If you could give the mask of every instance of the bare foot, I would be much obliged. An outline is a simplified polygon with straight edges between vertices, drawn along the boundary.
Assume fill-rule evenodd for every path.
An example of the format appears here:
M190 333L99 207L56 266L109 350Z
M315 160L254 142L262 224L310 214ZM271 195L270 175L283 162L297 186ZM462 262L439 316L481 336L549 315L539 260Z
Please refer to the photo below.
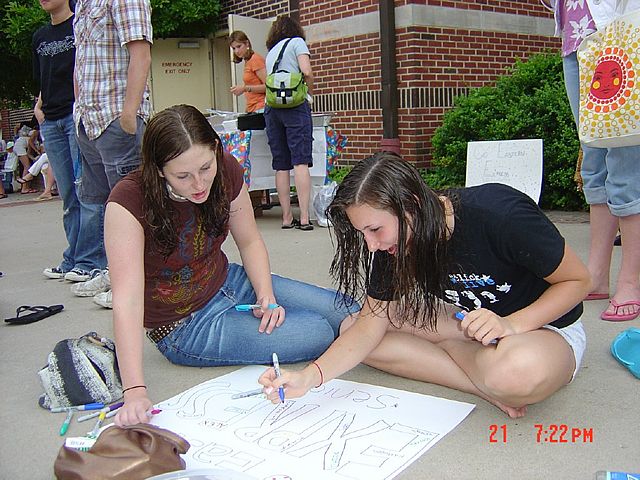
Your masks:
M527 406L517 407L512 407L490 398L486 398L486 400L498 407L498 408L504 412L511 418L521 418L525 416L527 411Z

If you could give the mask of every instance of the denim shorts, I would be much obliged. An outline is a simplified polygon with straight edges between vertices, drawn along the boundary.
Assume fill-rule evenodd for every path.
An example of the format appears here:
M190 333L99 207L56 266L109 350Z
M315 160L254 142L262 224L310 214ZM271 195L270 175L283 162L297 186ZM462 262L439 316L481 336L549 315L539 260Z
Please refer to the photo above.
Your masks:
M291 170L296 165L304 165L313 166L312 150L313 142L313 129L310 105L306 101L300 105L292 108L272 108L267 106L264 113L266 126L266 132L272 156L272 169L278 171Z
M328 348L338 335L341 322L352 312L359 312L360 306L356 303L348 308L337 302L336 291L277 276L272 274L273 289L278 304L285 308L286 315L284 323L270 334L258 332L259 320L250 312L237 312L234 307L238 304L255 303L256 299L255 293L243 267L236 264L230 264L225 282L215 296L201 309L190 314L178 327L157 343L157 347L168 360L175 364L200 367L212 366L270 364L273 353L277 353L281 363L294 363L316 359Z
M627 216L640 213L640 169L637 164L640 160L640 146L612 148L595 148L582 145L583 156L581 172L583 183L583 190L586 200L590 205L607 204L612 214L616 216ZM563 68L567 95L577 125L579 120L579 74L577 56L573 53L563 58Z

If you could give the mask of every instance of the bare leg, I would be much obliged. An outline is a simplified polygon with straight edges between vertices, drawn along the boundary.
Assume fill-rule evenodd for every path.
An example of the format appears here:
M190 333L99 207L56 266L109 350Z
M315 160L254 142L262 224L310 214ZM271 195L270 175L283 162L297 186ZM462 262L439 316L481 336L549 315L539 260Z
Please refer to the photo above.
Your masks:
M548 397L570 381L575 367L575 360L572 349L559 334L545 328L501 339L495 348L484 347L478 342L463 342L455 340L446 340L440 344L444 349L467 374L475 385L491 398L495 398L509 405L526 405L538 402Z
M52 190L55 183L55 178L53 169L50 163L49 163L47 168L43 169L45 177L45 189L43 193L46 193L50 195Z
M613 216L606 204L590 205L590 250L588 264L588 268L592 278L592 292L597 293L609 293L610 267L613 247L613 243L619 226L618 217Z
M309 224L309 206L311 186L311 179L309 171L309 167L306 165L295 165L294 168L295 183L299 205L300 215L300 221L302 225Z
M282 210L282 225L289 225L293 220L293 214L291 209L290 196L290 172L287 170L278 170L276 173L276 188L280 205Z
M619 304L629 301L636 301L640 300L640 214L623 217L619 217L619 221L622 238L622 256L621 265L616 284L616 290L612 300ZM618 313L623 314L631 314L638 311L640 307L632 305L618 308ZM614 307L609 304L608 312L613 313Z
M467 374L441 346L440 342L447 338L459 338L460 343L478 344L481 348L491 349L495 347L483 347L480 343L465 339L458 327L459 322L444 319L439 322L438 333L417 331L409 327L404 327L400 330L390 327L388 332L375 350L363 362L380 370L404 377L445 386L476 395L495 405L511 417L516 418L524 416L526 412L526 404L513 406L487 394L477 387ZM341 325L341 333L350 327L357 319L348 317Z

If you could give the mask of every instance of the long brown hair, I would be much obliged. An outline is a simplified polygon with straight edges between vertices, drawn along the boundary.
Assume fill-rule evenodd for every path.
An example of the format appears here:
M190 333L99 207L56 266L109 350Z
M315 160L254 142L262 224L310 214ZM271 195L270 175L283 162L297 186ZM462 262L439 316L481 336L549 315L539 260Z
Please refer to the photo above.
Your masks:
M217 171L207 201L197 205L204 230L208 235L217 236L224 233L229 216L229 203L223 179L224 173L223 151L220 139L204 115L194 107L189 105L176 105L159 112L150 120L143 137L142 146L142 163L141 170L144 196L143 209L146 221L150 229L154 250L166 256L170 255L175 249L178 243L177 214L174 201L170 199L165 179L159 175L165 164L196 145L209 147L216 155Z
M408 324L421 329L436 330L437 316L440 303L436 297L441 297L447 284L447 230L445 209L438 195L426 185L416 168L394 153L381 152L358 163L338 187L335 197L327 209L327 215L333 226L333 233L337 247L330 269L332 275L338 283L338 289L361 303L365 300L370 281L371 257L363 234L354 228L345 212L349 206L365 205L389 212L398 218L398 249L393 258L392 277L393 297L397 303L396 315L389 320L397 327Z
M282 15L275 20L271 27L266 40L266 46L269 51L272 48L280 41L285 38L301 37L305 41L305 34L303 28L295 20L288 16Z
M233 52L233 63L240 63L244 60L248 60L252 57L254 52L250 41L247 35L243 31L237 30L229 34L228 41L230 47L233 42L248 43L248 48L247 55L243 58L239 57Z

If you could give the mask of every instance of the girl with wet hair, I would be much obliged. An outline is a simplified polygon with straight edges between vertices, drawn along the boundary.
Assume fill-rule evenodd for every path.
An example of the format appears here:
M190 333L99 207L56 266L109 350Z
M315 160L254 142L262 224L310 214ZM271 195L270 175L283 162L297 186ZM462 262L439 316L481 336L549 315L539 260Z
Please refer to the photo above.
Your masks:
M391 373L472 393L496 405L514 419L525 415L527 405L543 400L571 381L579 368L586 341L581 321L582 301L591 284L587 269L547 217L528 196L506 185L492 184L437 193L428 187L413 166L393 153L382 152L361 162L345 177L326 213L334 228L336 252L331 269L341 291L364 305L358 316L343 323L341 335L322 356L301 372L285 372L278 379L270 368L259 378L272 400L277 401L277 389L283 384L288 398L299 396L318 384L338 376L361 362Z

